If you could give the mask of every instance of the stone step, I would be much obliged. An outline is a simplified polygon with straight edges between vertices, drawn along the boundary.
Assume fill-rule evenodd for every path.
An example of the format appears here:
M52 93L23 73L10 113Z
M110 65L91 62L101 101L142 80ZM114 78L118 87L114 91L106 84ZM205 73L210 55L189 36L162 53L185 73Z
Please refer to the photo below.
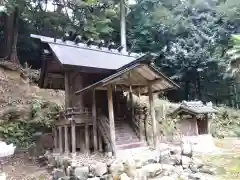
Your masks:
M139 141L139 138L136 136L119 136L121 137L117 136L116 139L116 141L125 141L132 140Z
M121 118L116 118L115 121L115 126L116 142L116 146L117 150L121 150L130 149L141 147L145 147L147 145L143 142L140 142L140 140L137 135L127 121Z
M115 131L115 134L120 136L124 136L128 135L128 134L132 136L136 136L136 133L133 131L129 131L124 130L120 131Z
M136 133L132 130L134 129L128 128L120 128L122 129L119 128L114 130L116 131L114 132L119 133L126 133L131 132Z
M140 147L144 147L145 145L145 143L141 142L137 142L135 143L131 143L127 144L119 145L116 146L117 150L131 149Z
M123 141L116 141L116 145L122 145L131 144L138 143L141 141L139 140L127 140Z

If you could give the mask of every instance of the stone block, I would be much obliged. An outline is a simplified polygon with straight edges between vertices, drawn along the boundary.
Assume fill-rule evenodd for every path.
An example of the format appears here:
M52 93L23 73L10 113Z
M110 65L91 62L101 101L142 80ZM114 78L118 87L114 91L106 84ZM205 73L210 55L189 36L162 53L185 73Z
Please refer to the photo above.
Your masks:
M79 166L81 167L76 167L74 170L74 176L82 180L87 180L88 179L89 171L89 167L87 166Z
M93 171L93 172L96 176L100 176L98 177L102 176L108 172L107 164L99 162L94 165L92 165Z

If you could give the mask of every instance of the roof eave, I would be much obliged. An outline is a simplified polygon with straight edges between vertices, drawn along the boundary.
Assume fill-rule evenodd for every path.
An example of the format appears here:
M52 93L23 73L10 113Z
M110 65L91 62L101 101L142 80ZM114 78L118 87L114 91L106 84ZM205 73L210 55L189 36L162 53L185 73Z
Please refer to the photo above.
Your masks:
M155 71L161 75L165 80L170 82L171 83L173 87L171 88L169 88L163 91L175 90L173 89L178 89L181 87L173 81L162 73L156 66L151 64L150 67Z

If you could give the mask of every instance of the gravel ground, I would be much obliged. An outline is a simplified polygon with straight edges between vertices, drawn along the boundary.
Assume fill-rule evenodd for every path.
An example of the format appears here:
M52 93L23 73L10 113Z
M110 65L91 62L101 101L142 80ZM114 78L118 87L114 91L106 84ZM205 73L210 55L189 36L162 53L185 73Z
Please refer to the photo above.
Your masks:
M40 167L37 163L32 160L29 160L27 154L21 153L22 154L17 154L12 157L4 164L3 169L4 171L7 175L7 180L51 180L51 177L50 172L47 171L46 167Z

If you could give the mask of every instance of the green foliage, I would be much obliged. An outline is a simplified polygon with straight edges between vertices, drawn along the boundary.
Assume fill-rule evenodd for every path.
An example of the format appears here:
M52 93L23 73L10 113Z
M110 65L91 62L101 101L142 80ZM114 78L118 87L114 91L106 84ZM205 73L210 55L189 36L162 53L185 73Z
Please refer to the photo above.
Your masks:
M239 63L240 57L240 35L232 35L232 39L231 40L233 41L231 41L233 45L234 46L230 49L229 49L227 53L230 57L229 70L232 74L232 75L236 75L238 73L239 75L239 69L240 61Z
M0 131L1 137L5 139L8 143L12 143L18 147L27 147L33 142L32 135L35 131L35 129L31 127L31 123L30 125L27 121L15 121L10 123L2 124L0 127Z
M55 119L55 116L60 112L61 108L60 106L54 103L48 101L44 101L37 99L36 99L32 101L31 106L31 120L30 122L33 126L36 125L39 127L39 126L46 127L50 128L52 124L52 123Z
M225 107L227 106L223 106L217 108L218 111L216 119L213 120L211 128L211 133L212 131L213 136L218 137L231 136L235 136L240 137L240 111L236 109Z
M229 86L223 78L225 74L225 68L227 63L227 59L224 55L228 45L228 41L231 33L236 31L238 27L236 23L239 16L239 11L232 10L231 14L235 19L234 23L228 18L228 14L222 14L220 9L231 6L229 1L214 1L210 0L206 1L199 0L189 1L171 1L167 2L162 0L148 1L150 0L137 0L138 3L132 7L132 11L128 15L131 27L128 29L129 39L134 46L133 49L136 51L145 52L149 51L159 54L159 58L156 60L156 64L168 75L181 85L181 99L193 99L197 98L203 100L211 100L217 103L225 103L229 93ZM240 3L236 1L231 1L232 6L239 7ZM214 92L219 91L219 93Z
M29 112L30 116L23 116L23 114L19 114L19 108L15 107L16 108L11 108L11 114L9 110L8 112L9 116L5 117L3 113L0 129L0 133L1 137L5 139L8 143L13 143L19 147L29 147L29 146L33 141L34 140L32 136L35 132L39 131L42 132L46 131L51 128L53 122L55 118L55 115L61 110L60 106L54 103L37 99L33 99L30 105Z

